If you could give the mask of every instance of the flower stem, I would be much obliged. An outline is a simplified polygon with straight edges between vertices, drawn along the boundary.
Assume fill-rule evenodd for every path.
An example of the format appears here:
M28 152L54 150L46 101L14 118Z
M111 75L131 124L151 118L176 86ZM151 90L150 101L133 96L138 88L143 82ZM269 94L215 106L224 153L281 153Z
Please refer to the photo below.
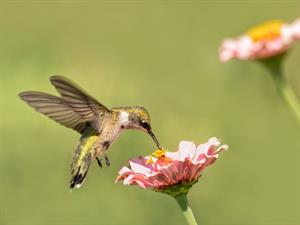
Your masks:
M185 195L184 193L183 195L181 195L174 197L177 202L179 205L183 213L183 214L187 221L188 225L197 225L197 223L193 214L192 210L189 205L189 204L186 193Z
M289 107L294 114L300 125L300 107L297 98L295 94L284 78L281 70L280 70L276 73L278 74L272 73L272 75L274 80L278 91L280 95Z
M284 55L269 61L265 61L264 64L267 67L271 74L276 86L278 92L280 96L294 114L300 126L300 107L299 102L294 92L284 77L284 75L282 69L282 62L284 58Z

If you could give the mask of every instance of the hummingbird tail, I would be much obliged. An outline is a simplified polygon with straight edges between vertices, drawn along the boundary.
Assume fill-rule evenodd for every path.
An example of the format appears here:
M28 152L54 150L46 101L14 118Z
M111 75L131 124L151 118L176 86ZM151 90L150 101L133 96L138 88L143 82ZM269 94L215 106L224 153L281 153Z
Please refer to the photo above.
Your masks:
M72 176L70 184L70 188L73 189L74 187L76 188L80 188L85 180L88 170L89 166L85 169L83 169L84 167L79 166L76 173Z
M95 157L93 151L82 142L80 141L77 148L74 153L73 156L71 166L71 176L70 187L71 189L76 188L80 188L83 183L85 179L92 161Z
M72 158L71 169L71 176L70 187L71 189L76 188L80 188L84 181L88 172L90 166L92 162L95 158L96 156L96 152L95 147L97 140L98 137L95 131L92 127L88 127L84 132L77 145L77 147L74 153Z

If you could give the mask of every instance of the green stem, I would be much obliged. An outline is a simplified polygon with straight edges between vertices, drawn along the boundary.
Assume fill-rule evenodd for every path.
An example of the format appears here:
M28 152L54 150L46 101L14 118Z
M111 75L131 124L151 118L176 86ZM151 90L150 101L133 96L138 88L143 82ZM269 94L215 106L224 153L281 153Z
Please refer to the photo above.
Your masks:
M183 213L183 214L187 221L188 225L197 225L197 223L193 214L192 210L189 205L186 193L181 195L177 196L174 197L177 202L179 205Z
M294 114L300 125L300 106L297 98L295 94L290 86L285 79L282 70L281 65L282 60L276 60L271 64L266 64L272 76L276 86L278 92L281 97L285 102L290 109Z
M280 95L289 107L294 113L299 123L300 123L300 107L298 101L298 100L295 94L284 78L282 74L277 74L277 76L275 75L273 75L274 80L276 84L278 91Z
M270 58L259 60L260 64L261 63L269 70L275 83L278 92L280 96L294 114L300 126L300 105L298 100L295 94L290 86L285 79L282 70L282 64L287 54L285 53Z

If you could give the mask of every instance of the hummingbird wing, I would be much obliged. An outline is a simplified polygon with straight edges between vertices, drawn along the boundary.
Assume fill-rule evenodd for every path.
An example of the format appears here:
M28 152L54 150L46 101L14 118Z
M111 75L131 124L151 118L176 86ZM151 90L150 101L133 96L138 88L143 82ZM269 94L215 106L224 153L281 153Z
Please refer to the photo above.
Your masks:
M75 130L81 133L87 128L87 124L85 120L66 103L64 99L48 94L41 92L31 91L27 91L19 94L20 98L26 102L37 111L45 115L59 123L67 127Z
M106 113L110 111L109 109L92 97L79 88L78 86L71 81L61 76L50 76L50 81L61 95L61 96L74 111L81 116L84 120L89 121L91 125L96 131L100 132L100 123Z

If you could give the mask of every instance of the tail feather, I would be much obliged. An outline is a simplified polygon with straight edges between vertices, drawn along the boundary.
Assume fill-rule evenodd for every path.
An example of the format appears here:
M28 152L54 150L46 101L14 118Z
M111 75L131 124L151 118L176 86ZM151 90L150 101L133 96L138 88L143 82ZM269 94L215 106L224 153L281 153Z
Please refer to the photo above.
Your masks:
M71 166L71 176L70 187L71 189L76 188L80 188L84 181L87 175L90 166L92 162L96 155L95 154L95 143L97 140L97 136L94 129L90 127L84 131L84 132L77 145L77 147L73 155Z
M88 170L84 171L81 171L81 167L80 166L74 176L73 175L70 183L70 188L73 189L74 187L79 188L80 188L84 181L86 177Z
M76 188L80 188L84 181L87 175L90 166L92 162L95 157L94 145L93 145L97 137L92 135L91 136L83 137L80 139L76 149L73 155L71 166L71 176L70 187L71 189Z
M91 152L89 152L86 154L82 155L82 153L78 155L77 156L76 151L73 157L73 161L71 167L71 176L70 187L72 190L75 186L75 188L80 188L82 185L85 179L89 169L91 163L93 159L93 157Z

